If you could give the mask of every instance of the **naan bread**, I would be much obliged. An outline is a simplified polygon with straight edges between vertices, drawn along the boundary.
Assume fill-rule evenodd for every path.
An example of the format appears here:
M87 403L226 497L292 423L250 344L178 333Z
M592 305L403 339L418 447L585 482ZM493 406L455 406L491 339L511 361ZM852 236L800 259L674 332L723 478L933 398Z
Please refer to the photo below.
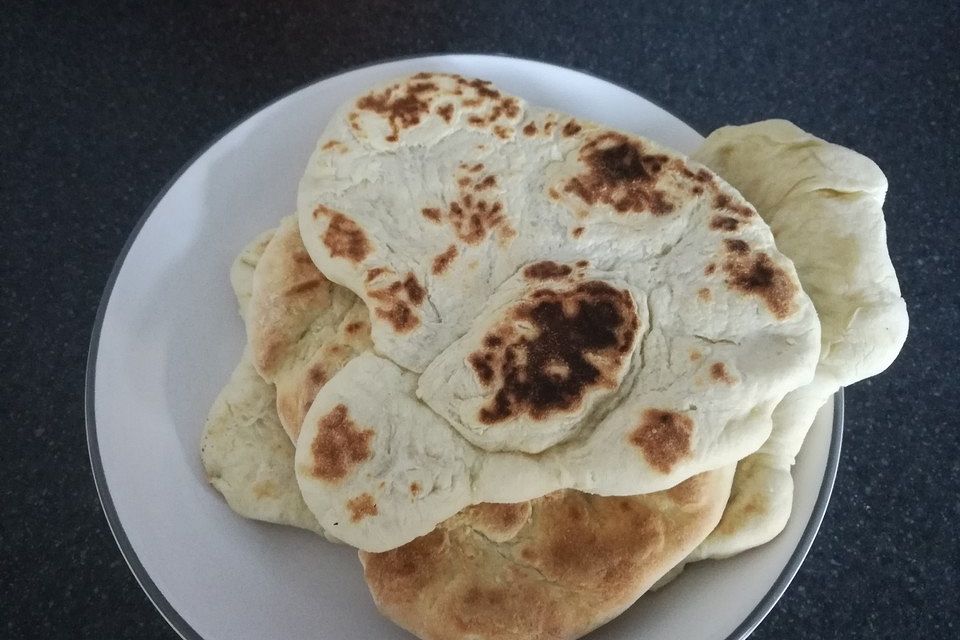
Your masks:
M304 421L297 445L297 476L305 500L322 524L364 551L381 551L405 544L471 503L524 501L566 488L604 495L632 495L665 489L697 473L733 463L757 449L769 436L771 412L786 393L810 381L820 345L819 322L789 260L776 249L769 228L735 190L706 169L652 142L530 106L482 81L438 74L418 74L350 101L330 121L308 166L298 197L298 219L305 248L326 277L354 291L369 307L375 350L350 362L320 390Z
M213 486L223 495L231 509L240 515L252 519L304 528L323 534L323 529L304 503L297 485L293 466L294 448L279 422L276 412L274 388L259 376L250 361L249 352L245 352L229 381L215 401L206 422L201 442L201 458L207 477Z
M254 365L261 376L276 386L277 410L281 421L291 440L296 441L303 418L312 403L318 389L350 359L371 347L368 311L362 302L347 289L334 285L317 270L304 249L295 217L283 219L274 236L266 247L254 273L246 325Z
M303 528L322 533L322 528L303 502L293 471L294 448L279 422L276 411L274 388L259 376L253 367L248 348L227 384L215 400L205 424L201 442L201 458L208 480L223 495L231 509L248 518ZM230 274L242 315L248 307L254 270L266 244L273 235L272 231L262 234L243 250L234 263Z
M773 413L773 432L760 450L739 464L730 503L719 526L691 558L726 557L770 540L784 529L792 507L793 484L790 469L818 410L840 388L881 372L893 362L905 341L908 325L906 308L888 252L882 207L888 182L876 164L859 153L814 137L786 121L772 120L736 127L724 127L711 134L695 157L722 175L748 198L771 228L782 252L794 261L800 281L816 307L822 326L822 350L813 382L788 394Z
M261 233L244 247L232 263L229 274L231 286L237 299L240 316L246 321L249 303L252 296L254 272L267 246L275 233L276 229L271 229Z
M731 484L732 467L699 474L668 490L636 497L599 497L566 489L522 504L483 504L470 507L424 536L386 553L360 553L368 586L383 615L425 640L468 638L475 640L554 640L578 638L620 614L707 535L718 521Z

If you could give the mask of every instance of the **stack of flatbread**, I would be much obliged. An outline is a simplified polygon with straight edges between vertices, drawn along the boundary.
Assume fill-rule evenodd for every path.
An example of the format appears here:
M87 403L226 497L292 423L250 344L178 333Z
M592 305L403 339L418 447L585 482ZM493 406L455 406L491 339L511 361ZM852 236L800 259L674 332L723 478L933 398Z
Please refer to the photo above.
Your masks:
M356 547L373 598L384 615L422 638L577 638L619 614L652 586L690 561L724 557L767 542L784 529L792 503L791 467L817 411L840 387L880 372L893 361L905 338L908 317L887 251L882 208L887 182L873 161L812 136L781 120L714 131L692 160L643 138L528 104L485 81L446 74L422 73L375 88L343 105L325 128L300 184L297 212L244 247L230 273L248 339L242 360L211 409L200 448L209 479L235 511L246 517L304 528Z

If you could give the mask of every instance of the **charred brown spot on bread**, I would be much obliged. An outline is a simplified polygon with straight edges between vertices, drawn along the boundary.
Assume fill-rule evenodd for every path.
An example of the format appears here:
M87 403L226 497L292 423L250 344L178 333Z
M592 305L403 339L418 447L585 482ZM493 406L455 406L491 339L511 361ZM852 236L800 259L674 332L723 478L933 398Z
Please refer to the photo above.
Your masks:
M557 123L553 120L547 120L544 124L544 131L547 135L551 134Z
M586 229L582 226L578 226L573 229L571 233L574 238L580 238Z
M419 495L422 489L420 484L416 482L412 482L409 486L409 490L411 495L415 496Z
M471 365L480 381L485 385L489 385L493 381L495 373L491 364L492 358L488 354L478 353L473 353L468 357L468 361Z
M501 105L504 114L509 118L514 118L520 113L519 105L516 99L511 97L507 97L502 100Z
M579 133L582 129L581 125L574 120L571 120L566 123L562 129L562 135L566 137L571 137Z
M441 212L439 208L430 207L421 209L421 213L423 217L432 222L439 223L441 219Z
M676 169L680 175L687 180L696 182L702 184L712 182L713 176L707 169L701 168L695 172L683 161L678 159L675 162ZM700 190L702 192L702 186Z
M564 278L572 273L573 269L568 264L559 264L553 261L543 261L531 264L524 268L523 273L524 277L529 280L544 280Z
M329 150L337 147L341 145L342 143L336 140L332 139L325 143L321 148L324 150Z
M343 214L320 204L313 213L314 219L323 216L330 219L322 240L332 257L343 258L358 264L370 254L372 247L363 230L357 223Z
M698 299L703 302L707 302L711 300L712 295L710 290L707 288L700 288L697 295Z
M515 117L519 111L519 106L513 98L505 98L498 103L494 103L487 115L487 121L491 123L495 122L504 116L511 118Z
M574 264L579 268L584 268L588 266L590 264L588 260L579 260Z
M430 112L431 97L438 92L437 83L425 81L412 81L403 86L395 85L380 92L374 92L360 98L355 105L357 109L375 113L388 121L392 133L386 136L387 141L394 142L398 140L400 131L419 125L422 118Z
M689 357L690 361L695 362L699 361L702 357L702 355L700 351L696 350L691 350L689 354Z
M550 187L548 191L548 194L551 199L557 200L561 197L559 193L555 188L551 187Z
M712 275L716 270L716 266L714 263L710 263L705 266L704 270L704 274L707 275Z
M696 185L691 188L691 193L694 195L700 195L703 193L703 189L700 185Z
M537 131L537 125L533 122L529 122L524 126L522 130L524 134L528 136L532 136L536 135Z
M445 251L433 258L431 271L435 275L440 275L444 273L457 256L459 251L456 245L451 244Z
M458 85L472 88L480 96L487 98L499 98L501 95L499 91L492 88L492 82L486 80L478 79L468 80L458 75L453 76Z
M502 247L512 238L516 236L516 232L510 225L503 211L503 204L497 198L496 190L498 183L494 175L479 176L475 175L483 170L483 163L478 163L471 166L461 162L454 177L459 189L459 197L449 204L445 217L458 239L469 245L477 245L484 241L491 233L495 233ZM444 216L439 208L424 208L423 212L430 211L430 218L440 222Z
M476 113L468 118L468 122L474 126L482 127L505 119L512 120L518 117L520 113L520 104L516 98L504 95L492 87L492 82L477 79L469 80L455 75L451 76L456 82L457 88L454 92L455 95L462 95L461 103L463 107L479 111L481 107L488 107L483 114Z
M494 131L495 135L500 138L505 140L510 138L514 130L498 125L494 126Z
M736 231L741 223L739 219L727 216L715 216L711 219L710 228L714 230L730 232Z
M579 158L586 166L586 171L567 180L563 187L565 192L573 194L589 205L603 204L613 207L618 213L635 212L649 212L656 216L670 214L676 207L664 190L656 188L667 167L668 157L662 154L648 153L641 141L615 132L607 132L594 137L580 148Z
M374 268L370 269L366 272L366 282L370 282L374 280L383 274L389 271L387 268L379 267Z
M492 400L479 410L478 418L483 424L495 425L524 414L541 421L555 412L577 410L590 389L615 387L620 370L633 344L639 324L633 300L628 292L618 290L604 282L592 281L561 288L544 288L536 290L509 310L507 319L487 333L482 348L469 356L468 360L482 386L495 388ZM539 263L534 272L562 278L562 265ZM533 333L516 331L515 326L533 327Z
M409 300L416 305L421 305L426 295L426 291L420 284L416 277L410 272L403 281L403 287Z
M717 382L722 382L726 384L733 384L737 381L728 372L725 365L719 361L711 365L710 370L710 375L713 380Z
M414 311L414 307L420 306L426 298L426 291L413 273L409 272L402 280L396 279L382 287L374 289L368 289L367 294L371 299L376 301L374 308L375 316L388 322L397 333L406 333L420 325L420 319Z
M329 482L336 482L344 478L352 468L370 457L370 443L375 433L369 429L362 429L349 418L348 408L343 404L338 404L328 413L319 419L317 433L310 445L313 462L311 472L314 477Z
M474 190L477 191L488 189L497 185L496 178L492 175L488 175L474 185Z
M689 455L694 424L691 418L679 412L657 409L646 409L642 415L640 423L630 435L630 442L639 448L650 465L662 473L668 473L677 462Z
M347 501L346 506L350 513L351 522L356 523L367 517L379 515L378 509L373 497L368 493L364 493Z
M727 252L740 255L745 255L749 252L750 248L748 243L739 239L728 239L724 241L724 245Z
M723 193L719 193L714 197L713 204L714 208L731 211L738 216L745 218L751 218L754 214L754 210L748 205L735 202L731 196Z
M328 378L325 370L321 364L317 363L308 368L307 379L314 390L319 390L319 388L327 382Z
M446 123L450 123L454 112L454 106L451 104L445 104L437 107L436 111Z
M349 323L345 326L345 330L347 334L354 335L363 331L367 328L367 323L360 321L354 321Z
M743 294L759 298L770 312L777 318L782 320L789 316L794 308L794 300L799 288L783 268L779 267L765 252L750 252L748 244L739 240L725 240L728 253L722 265L726 277L724 281L727 287Z

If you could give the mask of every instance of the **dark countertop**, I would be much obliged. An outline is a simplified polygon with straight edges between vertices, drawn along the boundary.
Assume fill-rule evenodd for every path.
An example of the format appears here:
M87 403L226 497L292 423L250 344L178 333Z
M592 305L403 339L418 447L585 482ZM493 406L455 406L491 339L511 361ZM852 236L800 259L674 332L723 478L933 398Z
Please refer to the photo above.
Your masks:
M157 3L135 10L132 3L5 3L0 16L0 208L3 215L0 359L7 382L0 386L6 422L0 432L0 638L175 638L136 584L110 535L93 487L84 434L84 367L95 310L115 257L148 203L185 161L238 118L298 85L366 62L418 53L451 51L502 52L580 68L637 90L705 133L720 125L777 116L864 153L878 162L891 180L886 209L891 251L912 316L911 334L901 357L887 373L847 391L848 417L837 485L822 530L795 581L755 638L960 637L960 500L960 426L954 405L960 366L960 210L960 5L955 2L879 2L859 7L826 1L754 3L747 9L699 0L667 3L517 2L504 3L378 2L297 3Z

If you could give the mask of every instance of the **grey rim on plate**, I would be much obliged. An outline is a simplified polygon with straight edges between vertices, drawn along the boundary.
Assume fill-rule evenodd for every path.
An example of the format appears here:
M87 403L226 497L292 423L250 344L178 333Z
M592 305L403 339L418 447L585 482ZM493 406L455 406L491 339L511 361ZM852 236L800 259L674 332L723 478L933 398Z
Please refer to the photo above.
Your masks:
M105 314L116 280L127 256L144 225L167 192L194 163L215 144L238 126L260 111L309 86L341 74L385 63L431 55L432 54L386 59L340 71L297 87L249 113L215 137L181 167L146 208L128 237L111 271L99 304L89 345L85 380L85 417L87 441L94 483L109 527L125 561L139 584L164 619L184 640L204 640L172 606L151 578L135 552L124 530L107 485L98 444L94 401L96 369L99 343ZM770 612L792 581L809 551L820 527L828 505L838 470L844 420L844 391L842 387L834 396L833 419L828 457L814 509L797 545L786 564L768 591L738 627L725 640L741 640L749 636ZM572 69L608 82L587 71ZM504 54L491 54L496 56L511 57ZM629 88L617 85L631 92Z

